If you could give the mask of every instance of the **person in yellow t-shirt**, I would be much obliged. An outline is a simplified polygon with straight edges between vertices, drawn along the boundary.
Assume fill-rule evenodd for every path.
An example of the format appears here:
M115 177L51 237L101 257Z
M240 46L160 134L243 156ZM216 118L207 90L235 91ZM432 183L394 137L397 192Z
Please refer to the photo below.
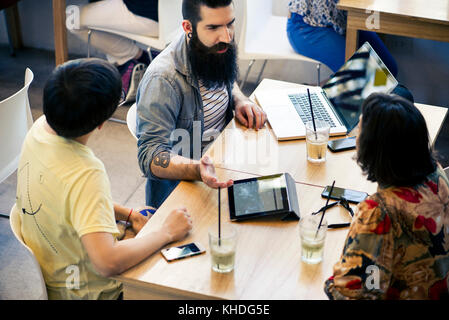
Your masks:
M140 214L132 214L132 210L113 204L109 180L103 164L86 144L91 135L112 115L118 104L121 92L120 76L116 68L102 59L77 59L56 67L45 85L43 97L44 115L37 120L28 133L23 146L18 171L16 209L21 219L21 230L25 242L35 254L43 272L49 299L116 299L121 297L122 285L109 277L118 274L135 265L168 243L182 238L192 229L192 221L185 208L174 209L168 216L159 230L138 238L117 241L118 230L116 220L129 220L135 232L139 231L149 219Z

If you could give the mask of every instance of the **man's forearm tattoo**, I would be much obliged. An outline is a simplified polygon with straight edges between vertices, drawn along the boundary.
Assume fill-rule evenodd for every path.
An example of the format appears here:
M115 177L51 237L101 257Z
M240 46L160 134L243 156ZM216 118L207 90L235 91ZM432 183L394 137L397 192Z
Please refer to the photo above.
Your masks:
M171 157L171 153L166 151L160 153L154 157L153 162L155 166L159 166L163 168L167 168L169 166Z

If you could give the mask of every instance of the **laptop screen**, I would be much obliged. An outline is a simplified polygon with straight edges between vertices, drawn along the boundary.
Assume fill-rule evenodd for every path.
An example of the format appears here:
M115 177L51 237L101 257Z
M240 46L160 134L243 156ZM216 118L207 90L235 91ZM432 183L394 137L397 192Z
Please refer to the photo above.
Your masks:
M322 88L347 128L349 133L357 124L361 113L361 109L363 102L371 93L378 92L389 93L398 85L397 81L373 49L366 41L361 48L346 62L340 70L333 74L329 80Z

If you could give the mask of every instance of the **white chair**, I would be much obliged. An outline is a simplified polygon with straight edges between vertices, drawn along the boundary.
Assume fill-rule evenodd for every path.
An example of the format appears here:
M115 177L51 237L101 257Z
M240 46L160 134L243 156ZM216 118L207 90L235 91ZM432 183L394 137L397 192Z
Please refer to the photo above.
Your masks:
M150 37L117 30L109 28L89 27L88 31L87 52L87 57L90 58L90 41L92 32L97 31L105 32L115 34L132 40L136 43L145 46L151 62L152 60L151 49L156 49L157 51L161 51L180 34L183 33L181 22L182 22L182 0L164 0L158 2L158 26L159 28L158 37ZM125 121L111 117L109 120L115 122L125 124ZM119 107L125 103L123 102Z
M24 242L21 230L21 222L20 217L14 209L16 205L14 205L10 213L10 226L13 233L16 238L19 242L25 249L25 251L29 257L31 261L30 267L29 271L35 272L38 277L38 284L41 288L41 292L39 296L34 299L39 300L48 300L47 291L41 268L33 252Z
M298 60L317 64L317 82L319 85L320 79L320 62L310 58L300 55L294 51L289 42L286 31L287 21L287 17L273 15L272 10L272 0L244 0L243 22L240 35L238 47L239 51L239 59L244 60L250 60L250 62L245 76L241 82L240 88L243 89L248 77L250 71L255 60L264 60L264 63L257 79L258 84L268 60L280 59L283 60Z
M34 77L33 72L27 67L25 74L25 80L24 87L8 98L0 102L0 161L0 183L2 182L16 170L18 166L22 144L29 129L32 125L33 121L28 98L28 89Z
M137 140L136 131L136 103L135 103L128 109L126 120L128 128L133 137Z
M181 24L182 20L182 0L164 0L158 2L158 21L159 33L158 37L149 37L107 28L90 27L88 31L88 57L90 57L90 38L93 31L100 31L115 34L130 39L146 47L151 61L151 56L150 49L155 49L159 51L163 50L170 42L176 38L179 34L183 32Z

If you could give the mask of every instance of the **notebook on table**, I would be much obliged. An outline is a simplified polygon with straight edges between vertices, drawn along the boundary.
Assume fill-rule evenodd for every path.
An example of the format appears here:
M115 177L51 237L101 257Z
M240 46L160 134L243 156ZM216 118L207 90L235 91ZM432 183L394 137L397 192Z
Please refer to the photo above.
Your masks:
M309 87L315 119L324 120L330 124L330 135L334 136L348 134L358 123L363 101L373 92L389 93L397 86L398 82L385 65L367 41L354 54L322 87L316 86L304 86L300 88L286 89L261 90L255 94L258 103L267 114L267 118L272 128L277 140L285 140L300 139L305 137L305 123L312 120L307 90Z

